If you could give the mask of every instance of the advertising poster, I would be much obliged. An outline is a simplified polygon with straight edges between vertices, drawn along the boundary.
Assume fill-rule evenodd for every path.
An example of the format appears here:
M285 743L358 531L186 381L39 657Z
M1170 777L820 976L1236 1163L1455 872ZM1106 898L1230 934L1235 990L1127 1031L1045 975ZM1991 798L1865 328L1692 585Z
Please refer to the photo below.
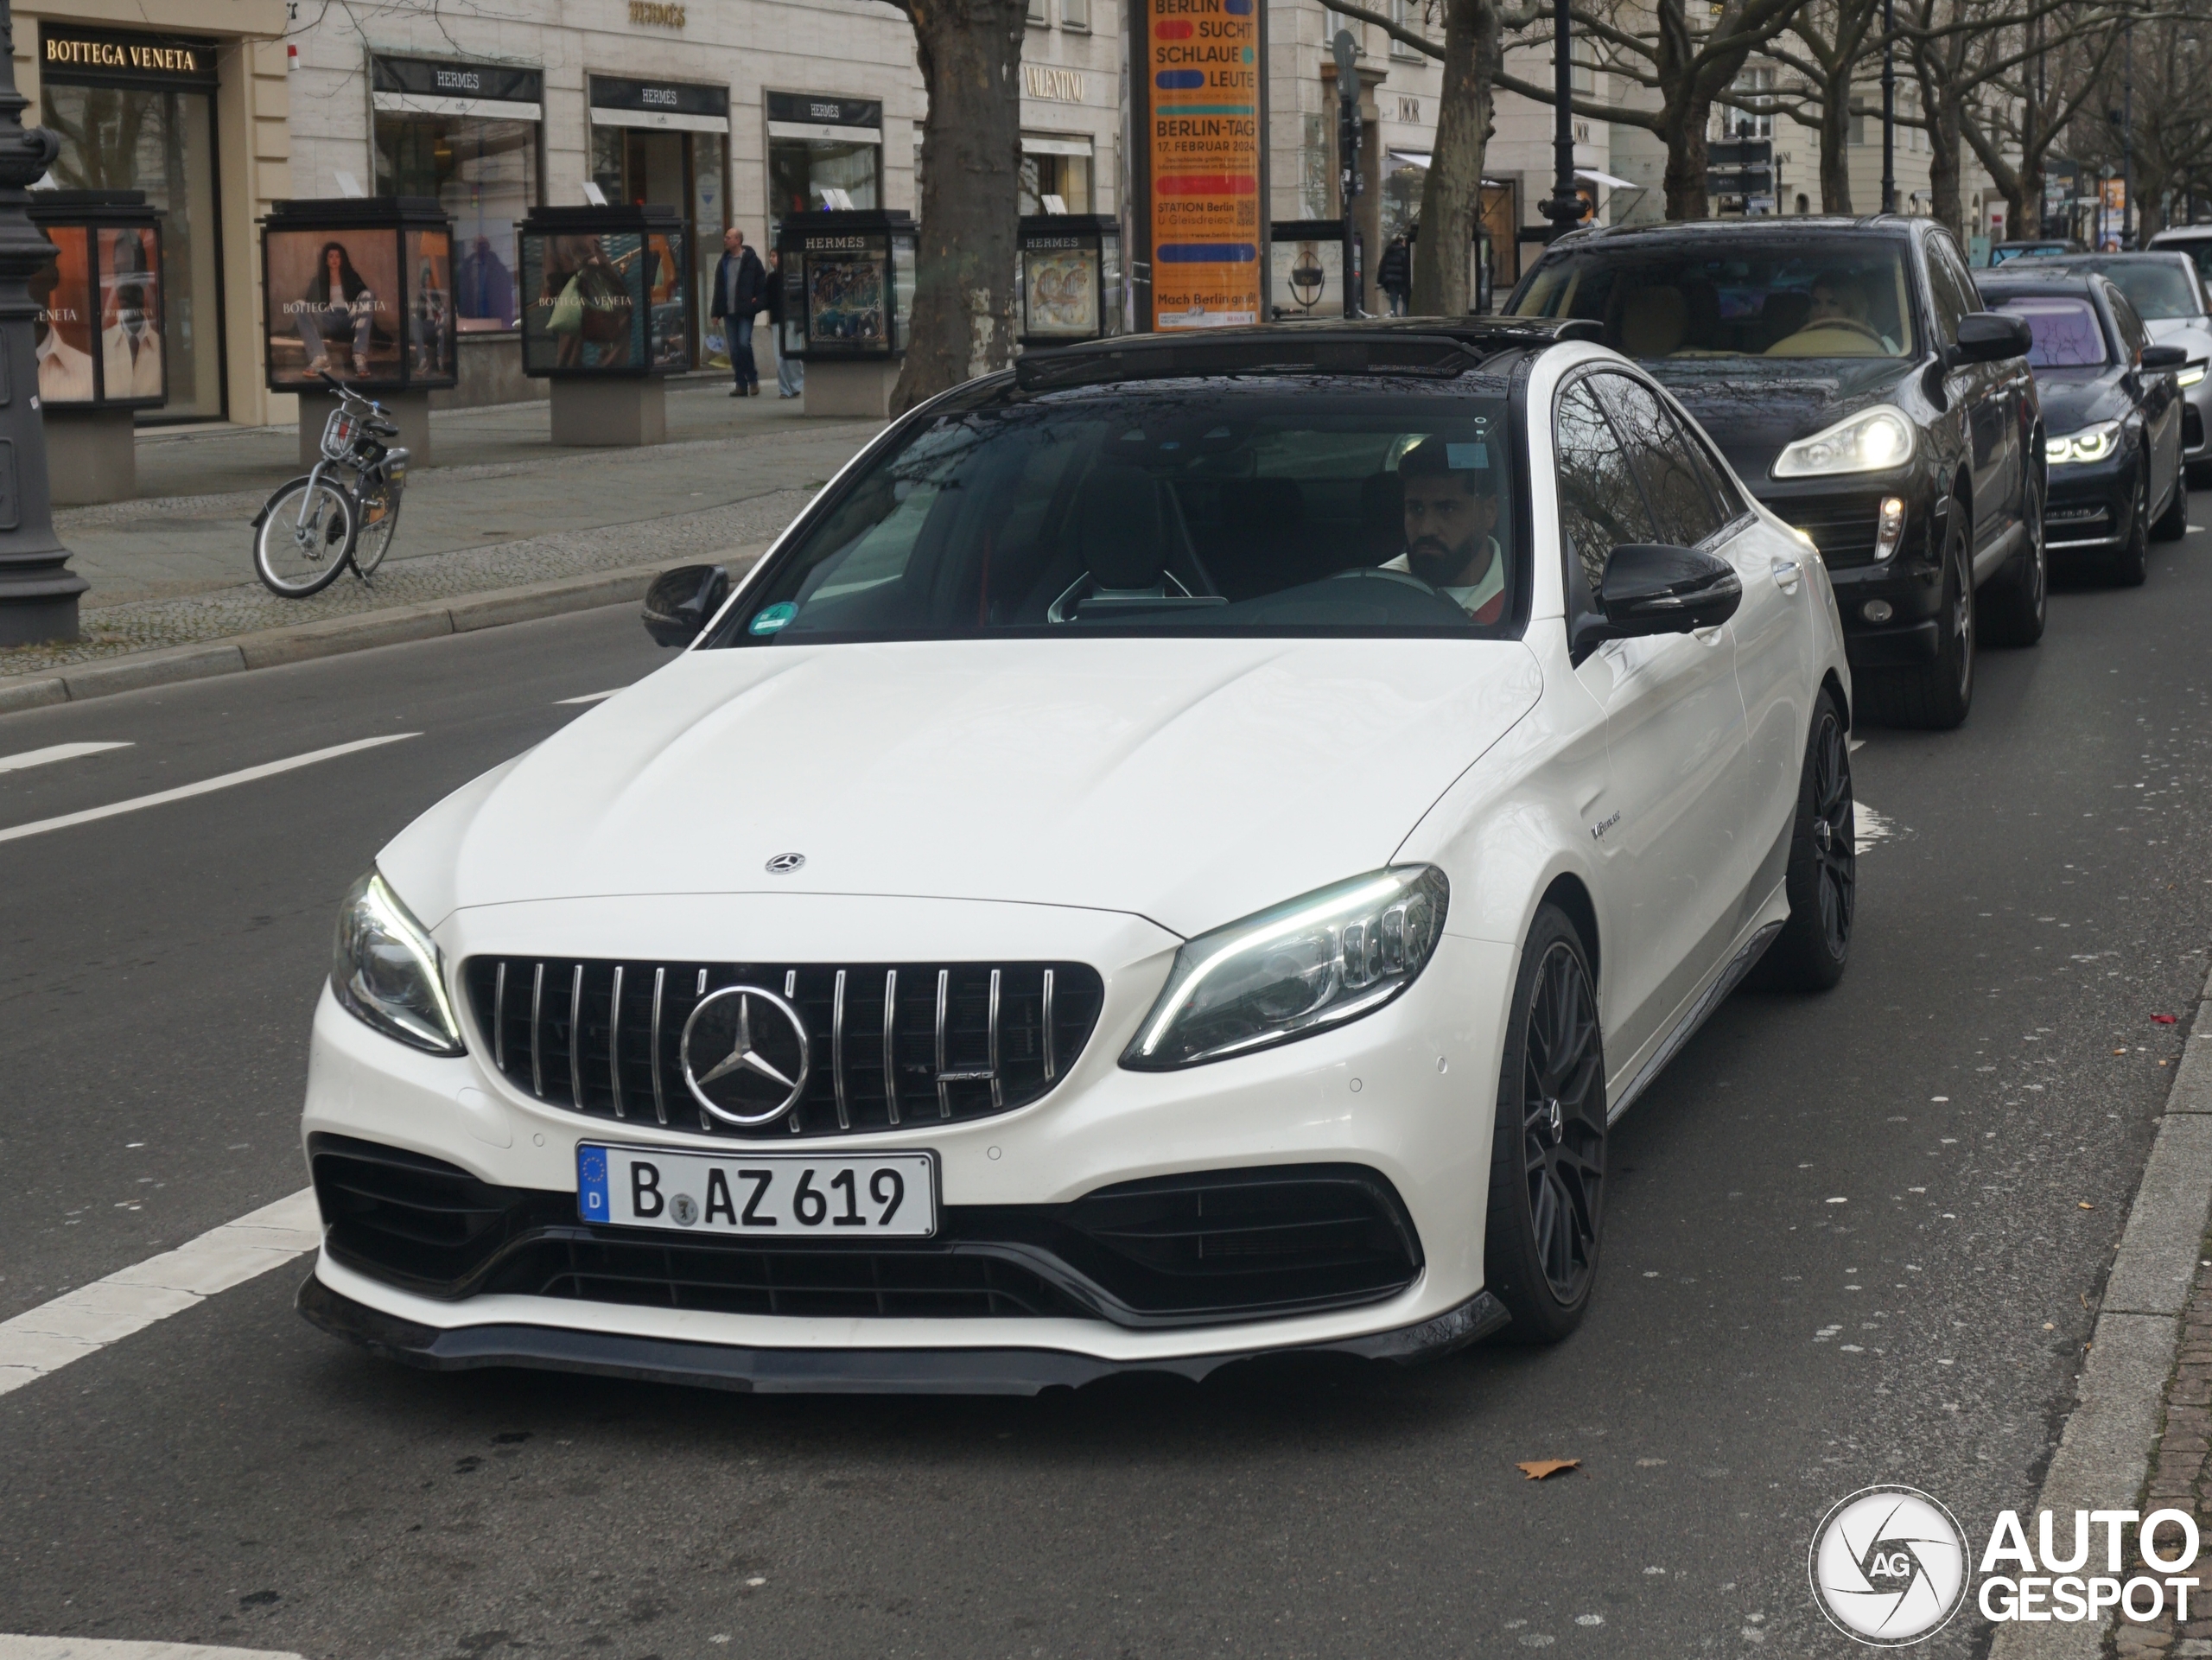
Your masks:
M644 321L632 285L644 250L639 234L526 235L522 239L525 302L522 321L525 374L535 375L594 371L632 374L645 367Z
M868 249L862 239L854 238L855 251L846 253L819 247L816 240L809 240L806 256L806 319L809 341L879 349L889 346L885 262L879 253Z
M409 230L405 234L410 275L410 348L412 354L410 372L415 379L450 378L455 376L456 308L454 304L451 236L446 230Z
M647 237L645 284L648 300L648 361L655 371L679 371L689 367L689 333L683 277L682 238L680 233L652 233Z
M1039 247L1033 244L1024 253L1026 334L1040 338L1089 338L1099 331L1098 252L1076 245L1063 248Z
M398 382L402 378L402 350L409 332L399 313L398 238L388 228L357 231L271 231L267 238L270 372L272 385L312 382L324 370L340 378Z
M165 392L157 232L151 228L103 229L97 231L99 283L105 398L109 400L163 398Z
M1154 326L1160 331L1256 323L1262 310L1262 118L1259 13L1255 0L1145 0L1141 68L1148 106L1146 162Z
M40 399L44 404L91 404L97 392L92 350L92 321L88 303L91 292L88 229L76 226L55 226L45 232L58 250L58 258L42 267L31 279L29 293L39 309L35 328Z

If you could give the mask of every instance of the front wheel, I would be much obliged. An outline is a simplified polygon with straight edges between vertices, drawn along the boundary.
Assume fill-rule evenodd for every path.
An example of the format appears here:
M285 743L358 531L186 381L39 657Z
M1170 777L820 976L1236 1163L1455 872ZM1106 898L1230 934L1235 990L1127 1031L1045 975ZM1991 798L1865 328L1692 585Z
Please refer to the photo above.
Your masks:
M2167 507L2153 525L2151 532L2152 538L2164 543L2181 540L2188 531L2189 506L2187 469L2180 467L2177 473L2173 491Z
M2023 496L2023 523L2027 539L2015 573L1985 594L1984 638L1988 643L2010 646L2036 646L2044 632L2047 617L2048 557L2044 523L2044 494L2042 483L2031 477Z
M1785 881L1790 915L1759 965L1759 983L1779 990L1827 991L1840 982L1847 965L1855 909L1855 811L1847 739L1840 711L1831 695L1824 690L1815 702L1811 735L1804 759Z
M2108 579L2116 586L2132 587L2143 585L2147 576L2148 541L2151 506L2149 493L2147 458L2139 454L2134 492L2126 536L2109 557L2107 565Z
M1485 1282L1513 1317L1508 1334L1522 1341L1553 1344L1568 1336L1583 1319L1595 1280L1601 1238L1607 1132L1606 1088L1597 1001L1584 943L1565 913L1548 904L1538 908L1516 977L1498 1090L1485 1236Z
M329 585L345 569L356 527L352 498L326 479L314 481L302 478L283 486L264 507L257 534L254 559L258 576L271 591L283 597L307 598Z
M1976 599L1964 518L1968 509L1963 502L1954 504L1946 533L1936 659L1922 665L1868 671L1859 695L1861 708L1876 719L1891 726L1948 730L1962 724L1970 710L1975 668Z

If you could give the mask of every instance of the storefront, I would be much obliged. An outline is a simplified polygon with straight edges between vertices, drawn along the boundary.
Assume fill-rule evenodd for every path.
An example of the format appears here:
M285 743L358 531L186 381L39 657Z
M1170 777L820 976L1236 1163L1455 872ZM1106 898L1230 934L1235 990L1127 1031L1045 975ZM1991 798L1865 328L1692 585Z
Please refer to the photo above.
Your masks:
M453 294L457 330L462 335L513 331L520 302L516 226L540 200L543 74L534 67L375 54L370 67L373 118L374 196L435 197L452 221L454 254Z
M693 296L709 293L728 212L729 88L593 74L588 77L591 180L608 204L668 206L678 213L695 274L684 291ZM688 348L691 360L707 366L728 366L728 353L707 351L705 306L689 302Z
M883 111L881 102L824 94L766 91L763 95L766 123L768 239L772 247L784 221L793 214L817 211L872 211L883 207Z
M1094 142L1089 136L1029 132L1021 133L1020 213L1025 215L1093 213Z

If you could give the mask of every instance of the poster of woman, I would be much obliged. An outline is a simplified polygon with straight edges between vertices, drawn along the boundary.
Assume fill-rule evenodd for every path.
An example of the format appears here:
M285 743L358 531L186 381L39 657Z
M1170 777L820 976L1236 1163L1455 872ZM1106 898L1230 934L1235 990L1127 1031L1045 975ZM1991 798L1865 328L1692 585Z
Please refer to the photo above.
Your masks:
M596 370L604 372L634 372L645 366L642 320L632 286L642 253L640 238L633 234L524 236L523 256L526 302L523 319L525 373L543 374Z
M104 398L107 400L159 400L165 397L165 384L157 232L150 227L99 230L97 233Z
M274 381L308 381L327 372L340 378L398 381L403 378L403 328L398 314L398 240L389 229L356 232L272 230L268 238L267 289L270 310L271 377Z

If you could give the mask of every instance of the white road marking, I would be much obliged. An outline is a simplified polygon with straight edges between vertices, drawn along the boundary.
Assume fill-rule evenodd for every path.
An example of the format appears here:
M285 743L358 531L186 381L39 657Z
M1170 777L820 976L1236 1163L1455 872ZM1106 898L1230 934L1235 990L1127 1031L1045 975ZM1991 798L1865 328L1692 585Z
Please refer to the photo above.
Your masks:
M1861 800L1854 802L1854 853L1864 854L1878 843L1894 838L1897 828L1888 817Z
M10 841L182 799L244 784L321 761L420 735L416 733L397 733L364 739L251 767L193 784L105 805L0 830L0 842Z
M556 706L594 703L609 698L626 688L617 688L572 697L556 700Z
M6 773L122 747L135 747L130 743L116 741L79 741L56 745L0 758L0 773Z
M321 1220L311 1187L201 1235L184 1244L61 1295L0 1324L0 1395L16 1390L158 1321L319 1248ZM23 1639L0 1637L0 1660L13 1660L6 1644Z
M1855 753L1866 747L1866 741L1859 738L1852 738L1847 741L1847 753Z
M0 1634L0 1660L302 1660L296 1653L179 1644Z

